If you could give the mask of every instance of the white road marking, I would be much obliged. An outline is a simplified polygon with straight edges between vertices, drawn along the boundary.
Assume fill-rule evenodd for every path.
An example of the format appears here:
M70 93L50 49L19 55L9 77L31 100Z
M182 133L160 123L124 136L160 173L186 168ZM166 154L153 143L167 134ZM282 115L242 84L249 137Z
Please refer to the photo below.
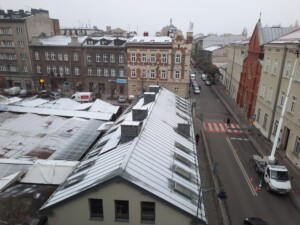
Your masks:
M255 189L252 184L247 173L246 172L234 148L229 138L227 136L226 139L231 150L231 151L233 154L241 170L248 185L253 195L254 196L258 196L255 190Z

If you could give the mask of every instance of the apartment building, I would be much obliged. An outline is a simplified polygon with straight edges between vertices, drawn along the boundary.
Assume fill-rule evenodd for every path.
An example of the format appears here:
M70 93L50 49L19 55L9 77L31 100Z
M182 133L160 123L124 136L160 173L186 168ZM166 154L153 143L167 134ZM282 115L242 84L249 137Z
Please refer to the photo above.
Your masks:
M33 9L29 12L22 10L17 11L9 10L6 13L4 10L0 10L0 83L0 89L15 86L19 86L28 90L33 90L35 86L32 79L32 70L30 54L28 45L31 41L33 36L46 35L51 36L59 32L59 21L49 17L48 11L39 9Z
M143 36L136 36L128 40L126 44L127 48L128 68L128 86L129 94L140 95L147 90L145 89L150 85L157 85L165 87L180 96L185 98L189 96L189 78L190 62L192 43L192 31L190 30L187 34L187 39L184 38L181 32L177 32L173 38L166 36L157 37Z
M300 86L300 62L299 57L300 45L300 29L299 29L265 45L264 50L264 58L261 78L259 86L259 90L255 108L256 120L255 125L267 139L274 140L285 99L287 97L287 102L286 109L283 116L283 122L280 128L280 133L277 147L284 150L287 156L298 168L300 164L300 128L299 124L300 116L299 92ZM292 75L293 77L289 94L287 95L288 87Z
M256 25L252 35L249 42L248 55L243 64L243 70L241 74L237 96L236 101L240 108L244 109L247 117L249 118L253 115L255 111L255 107L260 79L261 75L262 63L264 59L264 45L294 30L294 28L290 27L285 28L279 27L262 27L260 18Z
M243 63L248 54L248 48L249 40L244 40L242 41L238 41L229 45L228 59L227 68L224 74L225 74L225 82L226 90L228 90L232 98L236 101L238 88L239 86L240 79L241 73L243 69Z

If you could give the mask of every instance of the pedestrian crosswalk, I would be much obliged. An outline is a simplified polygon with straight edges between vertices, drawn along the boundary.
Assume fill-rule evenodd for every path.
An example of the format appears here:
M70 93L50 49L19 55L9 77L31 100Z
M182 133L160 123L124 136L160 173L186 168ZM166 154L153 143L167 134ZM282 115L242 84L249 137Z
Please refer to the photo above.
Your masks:
M203 123L204 129L206 132L223 133L233 133L237 134L242 133L244 132L241 130L239 125L234 123L230 124L228 128L227 125L227 124L223 122L212 122L204 121Z

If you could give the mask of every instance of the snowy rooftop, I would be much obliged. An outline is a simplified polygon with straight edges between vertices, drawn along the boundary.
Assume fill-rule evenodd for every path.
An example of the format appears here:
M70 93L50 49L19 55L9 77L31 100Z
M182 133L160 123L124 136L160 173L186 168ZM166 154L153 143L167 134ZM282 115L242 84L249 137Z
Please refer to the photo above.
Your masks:
M217 46L211 46L204 49L206 51L211 51L211 52L221 48L223 47Z
M45 46L67 46L71 41L71 37L69 36L58 35L58 36L49 37L45 38L40 38L38 39L40 43ZM78 39L79 44L82 44L88 36L79 36Z
M172 39L170 37L166 36L157 37L153 36L154 37L150 36L135 36L131 38L126 42L129 43L163 43L170 44L172 43Z
M162 88L155 97L154 101L144 105L144 98L140 99L133 108L129 107L115 123L95 145L67 180L57 190L48 200L41 209L44 210L53 207L57 204L99 185L108 180L119 177L124 179L138 187L151 193L166 202L184 211L192 216L197 216L198 205L198 197L200 186L200 179L194 135L190 103L186 100L177 96L166 89ZM126 124L130 126L142 125L139 134L131 139L123 139L122 130ZM142 116L145 108L147 112L146 117L141 124L133 120L133 111L140 108ZM178 125L187 125L187 130L190 134L190 136L183 135L179 130ZM201 207L198 217L206 222L204 207Z
M275 40L269 43L275 44L280 43L296 43L298 44L300 40L300 28L290 33Z

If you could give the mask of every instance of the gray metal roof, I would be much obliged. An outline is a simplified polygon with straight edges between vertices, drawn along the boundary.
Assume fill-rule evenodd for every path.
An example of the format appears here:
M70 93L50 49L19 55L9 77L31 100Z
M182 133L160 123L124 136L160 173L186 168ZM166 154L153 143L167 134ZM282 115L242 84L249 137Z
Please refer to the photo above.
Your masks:
M204 207L198 208L198 201L200 186L200 175L198 169L197 155L194 138L193 125L191 119L191 104L186 100L177 96L163 87L156 96L155 101L144 105L144 98L140 99L136 104L134 108L143 108L148 110L148 116L143 121L141 130L138 136L128 141L124 142L121 138L121 125L126 124L135 125L132 121L132 107L126 110L122 116L117 120L115 124L99 141L88 154L71 176L57 190L42 207L41 210L49 208L68 199L99 185L113 178L120 177L154 195L193 216L198 216L199 219L206 221ZM189 124L190 137L183 136L177 129L178 124Z
M263 45L270 42L295 30L295 28L291 27L263 27L259 26L259 44L262 45Z

